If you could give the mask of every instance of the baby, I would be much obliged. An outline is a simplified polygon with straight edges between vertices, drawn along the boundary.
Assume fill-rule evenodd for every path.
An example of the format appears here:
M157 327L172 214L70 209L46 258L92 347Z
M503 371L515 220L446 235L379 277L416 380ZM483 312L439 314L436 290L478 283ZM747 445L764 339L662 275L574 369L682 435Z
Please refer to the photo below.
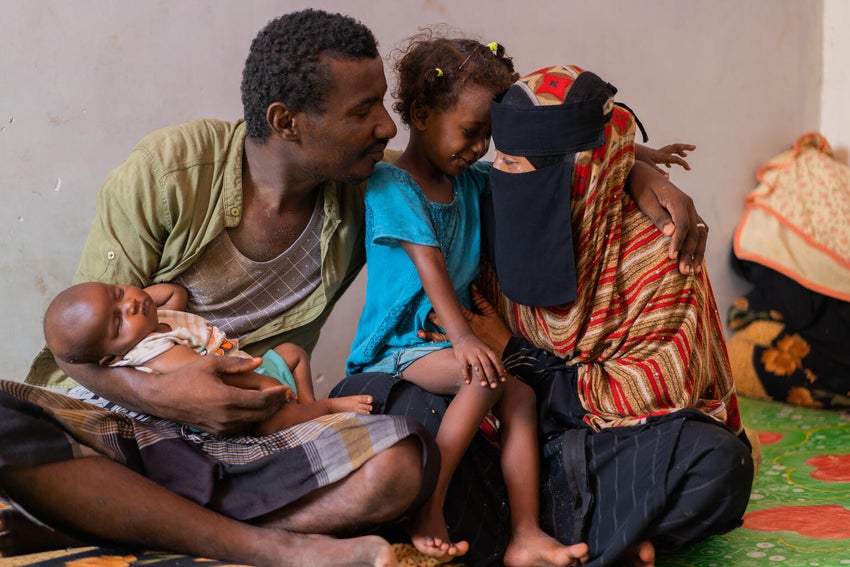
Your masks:
M155 284L144 289L134 286L89 282L70 287L58 294L47 309L44 320L44 333L48 347L57 359L72 364L92 363L107 366L130 366L147 372L164 373L178 369L204 355L253 357L238 348L237 341L227 339L222 331L203 318L185 311L188 294L183 287L167 283ZM221 376L223 382L236 387L262 390L282 384L292 392L287 398L298 403L288 403L266 421L256 424L251 431L256 435L266 435L323 415L339 412L371 413L372 396L362 395L316 401L314 394L308 355L301 347L291 343L284 343L263 354L261 366L252 374Z

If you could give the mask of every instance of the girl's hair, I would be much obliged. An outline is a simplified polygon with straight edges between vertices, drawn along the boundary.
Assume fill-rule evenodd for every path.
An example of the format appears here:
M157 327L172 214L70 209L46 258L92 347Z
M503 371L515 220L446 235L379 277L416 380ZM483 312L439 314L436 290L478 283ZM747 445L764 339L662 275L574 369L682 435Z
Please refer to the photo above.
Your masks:
M435 37L432 31L427 29L409 39L407 47L401 50L395 65L397 80L396 90L393 94L397 101L392 105L404 124L410 125L411 111L414 104L444 110L451 108L457 101L463 88L470 83L493 89L494 93L500 93L510 87L520 76L515 72L511 57L506 57L504 47L497 43L486 45L472 39Z

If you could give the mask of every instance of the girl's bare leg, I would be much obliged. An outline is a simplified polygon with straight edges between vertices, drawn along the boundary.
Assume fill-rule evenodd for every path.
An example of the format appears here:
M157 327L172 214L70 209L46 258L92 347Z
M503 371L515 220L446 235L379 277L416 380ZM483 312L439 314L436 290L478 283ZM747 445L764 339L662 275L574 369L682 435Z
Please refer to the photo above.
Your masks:
M450 482L461 458L468 448L483 419L502 393L502 388L492 389L481 386L477 383L464 384L458 362L450 349L444 349L425 356L410 365L403 373L404 378L436 394L455 394L442 420L436 439L441 458L441 465L437 483L431 498L420 510L412 522L410 532L413 544L420 552L444 561L466 553L470 547L467 541L451 542L443 512L443 507Z
M512 526L512 535L504 556L504 563L507 567L530 566L558 566L579 565L588 558L588 546L583 543L566 546L544 532L539 525L539 452L535 395L529 386L509 375L504 385L505 392L497 407L497 413L501 420L502 427L501 431L502 449L501 465L510 503Z
M0 473L0 481L11 496L33 514L62 529L91 538L117 543L178 552L259 566L296 565L360 565L385 566L395 565L394 555L386 541L375 536L341 540L326 536L300 535L281 529L255 526L233 520L190 502L115 462L101 457L91 457L20 469L7 468Z

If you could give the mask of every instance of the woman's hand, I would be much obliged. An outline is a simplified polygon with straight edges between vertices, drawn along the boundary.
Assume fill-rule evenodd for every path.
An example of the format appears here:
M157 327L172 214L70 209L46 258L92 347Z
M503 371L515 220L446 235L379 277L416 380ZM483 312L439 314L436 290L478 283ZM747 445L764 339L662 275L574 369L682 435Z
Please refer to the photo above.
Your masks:
M483 295L475 284L470 287L472 301L475 312L465 308L462 311L472 330L500 359L505 348L512 335L510 330L501 318L496 310ZM446 334L420 330L417 335L423 339L431 341L448 341ZM441 327L439 319L433 311L429 316L430 321Z

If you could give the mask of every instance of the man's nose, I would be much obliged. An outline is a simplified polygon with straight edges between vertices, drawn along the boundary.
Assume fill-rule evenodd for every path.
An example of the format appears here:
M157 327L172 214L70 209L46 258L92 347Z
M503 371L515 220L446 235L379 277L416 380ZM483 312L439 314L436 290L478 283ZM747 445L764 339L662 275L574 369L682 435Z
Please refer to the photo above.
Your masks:
M382 109L379 120L374 131L376 138L383 139L390 139L396 136L398 130L397 127L385 106L381 105Z

